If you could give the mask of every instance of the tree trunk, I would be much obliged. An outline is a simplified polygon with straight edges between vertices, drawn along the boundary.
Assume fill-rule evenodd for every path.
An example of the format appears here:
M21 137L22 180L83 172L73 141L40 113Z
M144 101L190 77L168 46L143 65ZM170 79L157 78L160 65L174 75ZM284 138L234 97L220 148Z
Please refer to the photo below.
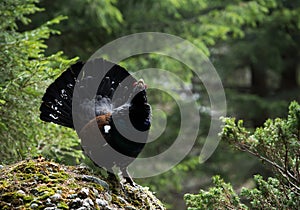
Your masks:
M287 52L282 54L282 59L284 62L283 68L281 72L281 78L279 90L285 90L297 88L298 87L297 76L297 69L299 60L298 59L297 53L297 49L289 49L285 51Z
M266 70L258 64L254 64L252 63L250 64L251 72L251 92L257 95L261 96L265 96L268 94L267 77Z
M281 74L280 90L284 90L293 89L298 87L297 78L297 70L296 66L289 68L283 70Z

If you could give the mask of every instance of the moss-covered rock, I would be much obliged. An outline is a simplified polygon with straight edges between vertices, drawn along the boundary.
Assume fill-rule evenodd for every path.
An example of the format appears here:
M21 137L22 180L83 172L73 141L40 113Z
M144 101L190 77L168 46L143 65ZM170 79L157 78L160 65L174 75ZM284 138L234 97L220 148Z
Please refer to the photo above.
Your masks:
M0 209L82 209L80 210L96 209L165 209L160 201L146 188L138 185L134 187L126 184L122 186L114 180L112 183L104 177L93 174L90 170L85 167L64 166L53 162L47 161L40 156L38 159L22 161L13 165L5 166L0 169Z

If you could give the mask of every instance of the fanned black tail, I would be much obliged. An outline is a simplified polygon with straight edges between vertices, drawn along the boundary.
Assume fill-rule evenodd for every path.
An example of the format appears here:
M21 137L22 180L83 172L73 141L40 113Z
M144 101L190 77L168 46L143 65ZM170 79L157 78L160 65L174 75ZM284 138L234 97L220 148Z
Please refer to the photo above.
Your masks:
M87 63L84 69L82 69L84 65L81 61L73 65L60 75L47 89L42 99L40 119L47 122L51 122L74 129L72 114L72 99L77 96L73 95L75 83L79 81L80 88L84 90L89 90L91 85L89 84L98 84L96 80L101 74L109 69L97 89L96 100L92 101L89 92L86 93L86 98L79 99L83 104L87 102L90 103L97 104L97 100L102 100L103 98L107 98L111 99L116 89L121 86L120 84L125 78L129 77L128 84L136 81L126 70L118 65L112 63L102 59L95 59ZM129 96L128 85L123 85L124 93L120 99L115 102L114 106L119 106L124 103L125 103ZM85 69L94 69L94 71L87 71L82 74L81 78L78 77L81 70L85 71ZM75 110L81 112L85 112L87 107L82 106L82 110Z
M40 109L41 113L40 115L40 119L47 122L53 122L53 123L68 127L73 128L72 113L72 102L73 92L75 84L76 79L82 68L83 64L82 62L78 62L70 67L57 78L47 89L42 99L42 103Z

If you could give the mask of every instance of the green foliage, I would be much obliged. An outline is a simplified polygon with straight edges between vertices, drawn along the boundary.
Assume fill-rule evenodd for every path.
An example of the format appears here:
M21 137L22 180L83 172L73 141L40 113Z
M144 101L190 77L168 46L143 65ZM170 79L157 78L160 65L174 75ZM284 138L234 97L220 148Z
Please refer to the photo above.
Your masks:
M239 28L243 35L238 39L231 40L227 43L215 51L214 56L219 58L216 62L224 72L224 79L232 77L232 73L236 73L246 68L250 69L252 76L252 87L254 92L263 95L270 95L272 91L285 88L285 86L295 87L296 73L298 61L298 49L300 45L299 32L300 34L300 28L297 22L300 18L299 14L300 5L298 1L287 0L289 1L248 1L252 5L261 5L261 7L253 7L254 13L258 17L254 18L250 15L245 15L246 19L250 18L250 26ZM239 1L242 2L237 6L241 12L244 6L244 1ZM286 77L285 73L293 75L292 77ZM255 81L261 81L259 84ZM262 75L256 77L255 75ZM256 12L261 11L261 13Z
M53 33L57 34L58 32L49 28L54 24L59 23L64 17L57 17L34 29L26 31L18 31L19 25L31 23L27 15L42 10L35 6L36 0L29 0L21 2L16 0L5 1L0 3L1 12L0 19L1 26L0 31L0 111L1 115L0 126L0 151L1 161L6 163L44 152L51 153L55 147L55 152L50 157L54 158L62 155L69 154L69 150L72 150L80 144L74 134L69 131L60 132L55 125L45 125L39 118L39 107L41 103L41 98L48 84L76 59L67 60L62 56L62 52L58 52L52 55L45 56L44 52L47 47L44 42ZM72 156L80 157L80 153L74 153Z
M227 183L225 183L223 179L222 179L218 176L214 176L213 179L213 184L216 185L208 190L209 191L200 190L199 194L195 195L191 194L185 194L184 198L186 202L188 209L189 210L212 209L248 209L245 205L240 203L240 200L238 196L234 191L231 185Z
M229 38L239 38L244 36L243 28L248 26L255 27L257 24L265 19L269 13L270 9L272 9L277 5L275 0L247 1L209 1L205 0L191 1L181 1L167 0L162 2L156 1L149 1L145 0L143 1L119 2L119 6L124 18L127 29L130 33L145 31L159 31L173 34L177 34L186 39L191 41L208 56L211 53L209 47L214 46L217 42L221 40L223 41ZM140 19L137 19L141 11L147 11L147 15Z
M278 118L274 120L269 119L265 122L264 127L258 128L256 130L252 135L243 127L241 119L236 125L233 119L225 119L225 125L222 132L222 140L228 142L239 150L246 151L272 166L278 176L281 183L292 189L296 192L300 190L299 186L300 182L299 175L300 175L299 171L300 157L299 158L300 145L299 141L300 137L299 131L300 127L300 106L296 102L292 102L289 109L289 114L287 119L282 119Z
M254 180L257 187L253 189L249 189L243 188L241 192L241 196L247 198L250 202L252 209L296 209L298 208L300 203L299 196L299 189L297 193L293 192L293 189L291 189L286 186L281 184L281 183L278 179L270 177L265 181L261 175L255 175Z
M270 177L265 181L261 175L256 175L254 179L256 186L254 189L249 189L243 188L240 195L249 200L251 209L297 209L300 204L300 155L300 145L299 141L300 137L300 105L295 102L291 102L289 109L289 113L287 119L282 119L278 118L273 120L270 119L266 121L263 127L259 128L253 133L247 130L243 125L242 119L236 123L234 118L224 118L225 125L221 134L222 140L227 142L239 150L247 152L257 157L265 163L271 166L274 171L275 178ZM218 176L214 178L214 186L207 191L201 190L198 195L193 195L187 194L185 198L188 206L197 209L239 209L248 209L245 205L240 202L238 197L232 189L231 184L225 184Z
M113 38L115 32L120 28L121 24L124 20L122 14L116 6L117 0L79 0L65 1L55 0L49 1L45 0L41 0L38 5L43 8L46 8L46 12L36 14L32 16L33 24L34 26L38 26L50 18L53 18L61 15L69 17L65 21L54 27L61 32L61 36L53 36L46 42L49 48L46 52L51 53L62 50L69 56L79 56L81 59L86 60L101 46L105 44Z

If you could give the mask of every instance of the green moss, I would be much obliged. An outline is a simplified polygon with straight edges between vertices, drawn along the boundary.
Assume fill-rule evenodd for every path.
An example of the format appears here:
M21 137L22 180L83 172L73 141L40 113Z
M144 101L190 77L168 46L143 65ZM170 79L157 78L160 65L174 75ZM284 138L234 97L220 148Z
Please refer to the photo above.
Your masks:
M25 201L25 203L29 203L34 200L34 197L31 195L27 195L23 197L23 201Z
M63 209L69 209L69 207L67 203L63 202L59 202L57 206L58 208Z
M118 195L112 194L112 203L113 203L119 206L124 208L124 203L120 202L120 201L117 196Z
M92 200L95 205L92 209L102 209L96 203L96 199L98 198L106 200L111 208L124 208L127 206L133 206L137 209L165 209L156 203L160 203L148 190L141 187L136 188L129 185L125 185L126 194L120 184L114 180L111 182L105 178L97 176L85 168L65 166L55 163L47 161L44 158L40 157L38 159L22 161L11 166L6 166L0 170L0 209L10 209L14 208L23 209L29 209L35 202L37 205L37 209L44 209L46 206L47 199L58 192L62 196L56 201L51 201L60 209L69 209L69 205L75 194L75 197L80 195L82 188L88 188L89 192L88 197ZM110 190L100 184L102 183L87 179L83 179L83 175L93 176L101 181L106 180L109 185Z
M52 195L56 194L55 193L55 187L54 189L48 186L38 186L37 189L38 193L39 191L40 196L38 196L38 200L44 200Z
M0 192L1 192L9 186L9 182L6 180L0 180Z

